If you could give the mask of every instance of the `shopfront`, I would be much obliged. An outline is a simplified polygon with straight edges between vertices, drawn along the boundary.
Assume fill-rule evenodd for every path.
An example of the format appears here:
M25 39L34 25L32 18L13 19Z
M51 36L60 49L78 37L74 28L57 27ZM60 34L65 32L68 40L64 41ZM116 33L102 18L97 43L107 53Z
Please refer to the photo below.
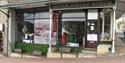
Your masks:
M50 45L49 46L50 49L54 47L73 47L88 48L92 48L97 49L98 45L102 43L102 42L109 41L112 46L113 38L113 22L114 14L113 16L114 9L113 11L113 6L109 6L112 4L108 1L101 1L97 2L83 2L71 3L55 4L51 4L51 8L49 10L48 7L29 8L23 9L17 9L16 12L17 19L16 17L17 29L17 42L22 42L28 44ZM97 4L100 4L100 6L95 5ZM84 5L85 4L87 5Z
M112 46L112 50L114 51L114 47L115 29L115 6L110 0L108 1L104 0L106 1L91 1L65 2L61 2L57 1L56 3L55 1L44 3L47 5L43 6L41 4L41 8L39 5L37 8L37 6L34 7L33 5L37 5L39 4L34 3L34 4L27 3L29 4L29 8L26 6L28 5L24 6L22 4L11 6L15 8L10 8L11 10L11 21L9 22L9 26L11 26L9 29L9 38L10 42L14 41L15 48L13 49L23 49L29 53L30 52L31 54L34 50L41 51L46 50L40 46L47 45L46 52L47 54L47 51L51 53L52 52L52 48L54 47L58 48L62 46L65 47L73 47L88 48L92 48L97 49L98 45L102 43L102 42L109 41Z
M112 41L112 34L114 32L110 30L114 30L112 28L112 17L113 7L111 6L111 2L107 1L101 1L97 2L88 2L72 3L68 3L58 4L52 5L52 10L51 8L53 15L52 13L53 18L52 23L52 43L55 42L56 42L56 46L57 45L69 46L76 47L72 45L75 44L80 47L85 48L97 48L98 44L100 44L104 39L104 41L107 40ZM96 5L99 4L98 6Z

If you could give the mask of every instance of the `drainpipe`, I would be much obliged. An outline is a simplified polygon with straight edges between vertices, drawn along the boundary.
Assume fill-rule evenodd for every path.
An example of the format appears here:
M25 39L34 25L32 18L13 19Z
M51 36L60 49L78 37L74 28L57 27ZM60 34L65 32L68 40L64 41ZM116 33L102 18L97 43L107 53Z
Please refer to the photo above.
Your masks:
M116 27L115 29L116 25L116 18L115 20L116 16L116 11L115 13L116 9L117 8L113 7L113 38L112 47L112 51L110 52L115 53L115 37Z

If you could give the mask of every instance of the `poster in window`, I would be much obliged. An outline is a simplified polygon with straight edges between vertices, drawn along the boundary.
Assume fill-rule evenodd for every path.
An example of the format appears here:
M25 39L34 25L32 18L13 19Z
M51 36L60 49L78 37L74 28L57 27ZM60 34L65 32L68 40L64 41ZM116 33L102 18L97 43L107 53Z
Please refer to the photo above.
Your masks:
M43 19L45 20L35 20L34 30L35 28L34 35L34 43L41 44L48 44L49 42L50 28L50 23L48 19Z
M59 13L58 11L53 11L52 18L53 18L52 21L52 27L51 34L52 32L51 39L51 43L52 45L56 45L57 32L58 28L57 30L58 23Z
M87 40L90 41L97 41L97 34L87 34Z
M53 12L52 19L53 17L52 22L52 32L57 32L57 23L59 15L59 13L55 12Z
M0 31L3 31L3 24L0 23Z

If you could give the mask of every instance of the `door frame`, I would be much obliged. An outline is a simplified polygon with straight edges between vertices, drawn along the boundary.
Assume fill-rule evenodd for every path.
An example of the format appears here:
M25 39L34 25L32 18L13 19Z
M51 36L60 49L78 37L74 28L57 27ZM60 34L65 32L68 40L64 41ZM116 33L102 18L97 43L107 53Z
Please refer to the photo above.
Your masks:
M97 22L97 44L96 49L99 43L100 43L100 38L99 40L100 35L99 37L100 31L100 24L101 14L100 16L101 9L97 9L98 15L98 19L96 20ZM86 19L85 26L86 30L85 28L86 31L85 36L85 48L89 48L87 45L88 41L87 43L87 34L88 22L93 20L89 20L88 17L88 10L90 9L86 9L85 14L86 12Z

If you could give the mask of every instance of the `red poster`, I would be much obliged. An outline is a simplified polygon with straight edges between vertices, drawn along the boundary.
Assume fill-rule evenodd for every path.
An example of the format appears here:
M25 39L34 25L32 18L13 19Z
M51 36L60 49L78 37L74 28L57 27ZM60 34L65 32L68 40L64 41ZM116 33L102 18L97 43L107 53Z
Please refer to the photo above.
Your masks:
M53 12L52 19L52 32L57 32L57 28L58 22L59 13L57 12Z

